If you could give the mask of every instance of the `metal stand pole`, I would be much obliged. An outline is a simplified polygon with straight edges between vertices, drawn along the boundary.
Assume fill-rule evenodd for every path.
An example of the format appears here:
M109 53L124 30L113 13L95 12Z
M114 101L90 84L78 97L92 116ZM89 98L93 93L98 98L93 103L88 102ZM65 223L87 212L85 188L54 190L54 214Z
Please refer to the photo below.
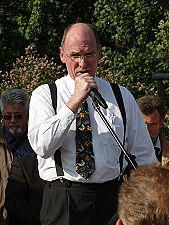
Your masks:
M122 152L123 150L123 152L126 157L127 162L130 163L134 170L135 169L136 169L137 164L135 161L134 163L130 156L126 151L124 147L116 134L112 128L110 124L105 117L101 111L99 106L97 102L95 101L93 101L93 106L95 110L96 110L106 126L110 132L111 134L114 138L121 150Z

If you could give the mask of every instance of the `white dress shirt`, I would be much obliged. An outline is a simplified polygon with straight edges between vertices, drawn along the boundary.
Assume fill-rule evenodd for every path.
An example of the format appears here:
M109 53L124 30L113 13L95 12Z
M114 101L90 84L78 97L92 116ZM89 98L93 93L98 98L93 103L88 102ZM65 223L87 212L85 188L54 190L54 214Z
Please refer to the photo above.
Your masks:
M56 116L52 105L51 94L47 84L40 86L33 91L30 103L28 137L33 149L38 154L39 170L40 177L45 180L51 181L57 179L57 175L55 166L54 155L55 151L60 147L61 151L61 157L64 173L63 177L69 180L83 182L89 182L100 183L111 180L117 177L120 171L119 164L120 148L110 133L99 115L94 109L91 98L89 96L87 99L92 130L92 135L95 164L95 172L86 180L76 173L75 167L76 161L76 145L75 141L76 129L76 116L66 105L74 91L75 84L73 79L69 75L56 80L57 90L57 112ZM120 89L122 93L125 106L127 120L126 127L125 149L130 153L136 155L136 160L138 164L149 164L157 161L152 143L139 109L131 93L125 88L121 86ZM111 125L120 140L123 141L123 135L124 133L122 117L120 112L111 87L107 81L96 77L96 82L100 93L106 101L108 108L104 109L100 107L102 112ZM127 166L126 161L124 161L124 166Z
M158 147L161 151L161 145L159 136L158 135L156 142L154 143L154 147Z

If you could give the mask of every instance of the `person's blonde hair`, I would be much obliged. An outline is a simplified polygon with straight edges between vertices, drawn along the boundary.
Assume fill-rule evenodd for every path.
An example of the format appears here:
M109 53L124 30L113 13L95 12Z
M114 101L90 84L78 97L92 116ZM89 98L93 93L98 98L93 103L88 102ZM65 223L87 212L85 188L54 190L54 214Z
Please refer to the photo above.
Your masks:
M158 225L169 225L169 168L165 168L157 165L151 166L140 166L135 170L133 171L129 180L123 183L120 189L119 195L118 210L119 217L122 219L124 225L151 225L149 224Z

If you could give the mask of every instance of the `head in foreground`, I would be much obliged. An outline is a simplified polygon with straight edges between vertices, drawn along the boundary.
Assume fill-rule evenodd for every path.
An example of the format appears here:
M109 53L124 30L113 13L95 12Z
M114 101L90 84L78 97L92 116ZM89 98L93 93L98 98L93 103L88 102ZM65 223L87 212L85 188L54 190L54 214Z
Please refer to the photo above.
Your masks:
M116 224L117 225L165 225L169 225L169 169L167 168L156 165L150 166L140 166L134 171L133 171L129 180L122 184L119 195L119 202L118 209L119 219Z

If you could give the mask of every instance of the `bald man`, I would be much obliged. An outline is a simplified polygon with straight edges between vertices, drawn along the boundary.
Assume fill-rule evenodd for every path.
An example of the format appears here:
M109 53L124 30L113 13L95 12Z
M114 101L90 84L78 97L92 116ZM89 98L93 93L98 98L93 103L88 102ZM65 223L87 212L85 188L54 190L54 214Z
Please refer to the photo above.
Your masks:
M110 83L102 79L96 77L97 67L100 57L101 46L99 40L95 31L90 24L78 23L69 26L64 33L60 49L60 56L61 60L67 67L68 75L56 81L57 91L57 106L56 115L52 105L52 103L49 86L45 84L37 88L32 94L30 105L29 138L31 144L38 156L40 177L47 181L44 192L41 214L41 225L105 225L116 212L116 205L118 196L120 167L119 158L121 153L120 149L115 140L111 135L99 115L95 110L92 104L93 100L89 95L93 89L98 90L106 103L106 107L100 104L100 102L95 102L111 125L122 143L124 139L124 144L128 152L136 156L136 160L138 164L149 164L157 160L156 159L151 140L136 103L130 92L125 87L120 87L125 107L126 113L127 123L125 139L124 138L124 129L122 116L111 87ZM124 159L123 165L126 167L127 163Z

